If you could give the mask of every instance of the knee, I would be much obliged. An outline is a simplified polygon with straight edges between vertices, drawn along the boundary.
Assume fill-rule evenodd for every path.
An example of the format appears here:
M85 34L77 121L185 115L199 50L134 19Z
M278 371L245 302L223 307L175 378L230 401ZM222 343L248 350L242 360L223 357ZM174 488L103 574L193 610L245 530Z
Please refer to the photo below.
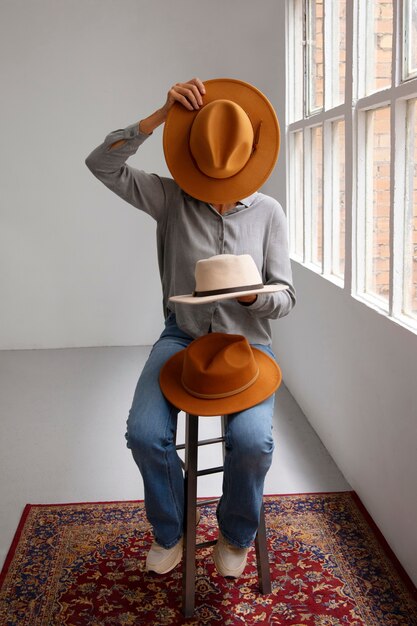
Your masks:
M140 454L150 449L152 442L152 436L148 429L141 427L139 422L132 419L132 413L130 412L127 422L125 435L127 446L131 450Z
M135 454L142 456L152 455L152 453L159 454L170 445L174 445L175 439L175 433L169 428L161 428L159 420L142 414L133 408L129 412L127 423L125 436L128 448Z
M269 468L271 462L274 449L274 442L272 432L266 432L253 428L250 432L240 433L236 433L229 439L228 446L240 458L242 463L251 467L260 467Z

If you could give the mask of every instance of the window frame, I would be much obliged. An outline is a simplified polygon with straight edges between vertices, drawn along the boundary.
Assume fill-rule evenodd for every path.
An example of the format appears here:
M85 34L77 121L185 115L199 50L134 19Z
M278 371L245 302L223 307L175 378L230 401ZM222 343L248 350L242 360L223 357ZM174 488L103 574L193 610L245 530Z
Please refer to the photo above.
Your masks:
M407 0L393 0L393 30L392 43L393 55L391 85L364 96L364 72L358 72L359 63L364 54L364 41L357 36L363 26L363 0L346 0L346 34L345 98L343 103L332 106L327 86L330 71L326 63L329 56L329 21L326 10L332 0L323 0L325 13L324 34L324 105L322 109L309 115L304 107L302 118L294 119L291 99L287 98L287 135L302 130L304 137L304 163L308 162L308 145L305 139L313 126L322 125L323 131L323 264L321 269L309 262L311 256L308 243L311 239L311 208L308 203L308 190L304 182L304 251L303 258L290 252L291 258L343 289L351 296L417 333L417 319L404 313L404 231L405 209L404 205L406 172L406 113L409 100L417 99L417 74L404 80L404 49L407 43L402 29ZM363 200L365 196L363 124L366 112L383 106L390 106L390 236L389 240L390 260L389 298L386 307L378 298L364 292L364 244L363 229L364 217ZM333 222L331 202L334 198L331 182L331 153L330 147L332 123L343 119L345 127L345 271L343 279L332 273L332 234ZM287 39L290 48L295 45L291 22L292 14L302 6L305 24L306 0L287 0ZM291 175L290 146L287 140L287 201L290 233L294 223L290 187ZM287 57L287 75L290 81L292 74ZM304 94L307 79L304 72ZM304 37L304 51L307 44ZM304 181L308 179L304 171Z

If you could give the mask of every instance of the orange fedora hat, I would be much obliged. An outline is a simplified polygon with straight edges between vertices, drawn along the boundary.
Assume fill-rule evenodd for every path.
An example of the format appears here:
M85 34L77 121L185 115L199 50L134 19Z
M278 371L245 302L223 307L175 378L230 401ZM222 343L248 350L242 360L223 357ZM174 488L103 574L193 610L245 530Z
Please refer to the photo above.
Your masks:
M160 372L160 387L167 400L179 409L192 414L206 416L228 414L249 408L261 402L273 394L280 385L282 377L280 368L274 360L262 351L251 346L244 336L221 333L211 333L196 339L166 362Z
M190 111L177 102L170 109L164 126L163 145L166 162L173 178L186 193L202 201L213 203L224 203L237 201L254 193L267 179L275 166L280 146L280 130L278 120L272 105L263 93L248 83L236 79L220 78L203 82L207 93L203 96L203 106L198 110Z

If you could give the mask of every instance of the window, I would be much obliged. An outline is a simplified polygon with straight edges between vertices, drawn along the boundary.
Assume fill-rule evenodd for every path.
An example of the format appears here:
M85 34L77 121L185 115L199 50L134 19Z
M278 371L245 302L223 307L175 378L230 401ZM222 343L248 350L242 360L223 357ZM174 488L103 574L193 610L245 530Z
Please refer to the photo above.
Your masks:
M358 228L362 233L363 244L358 249L358 257L361 261L358 270L358 287L359 291L379 300L378 304L387 310L389 297L390 281L389 275L390 267L390 192L391 188L390 175L390 107L383 107L366 111L361 114L361 122L359 128L363 127L364 136L365 140L361 147L364 152L364 168L359 175L363 176L364 188L364 201L362 205L362 215L358 206Z
M291 170L292 174L291 179L291 196L294 201L294 209L290 217L292 221L291 234L291 248L298 258L302 258L304 247L304 204L303 191L304 169L303 146L303 134L301 130L290 134L289 141L291 145L290 151L291 157Z
M406 0L404 3L404 17L403 15L404 27L403 64L403 80L417 76L417 0Z
M308 0L307 5L307 12L306 27L307 37L306 58L307 74L309 78L306 83L307 99L307 109L310 114L323 108L324 94L323 88L324 86L324 60L323 56L324 50L324 40L323 25L324 19L323 8L323 0Z
M323 131L322 126L316 126L309 130L311 145L309 151L311 155L311 166L309 186L311 190L311 240L310 244L311 248L310 257L311 262L321 268L323 259L323 243L322 239L323 225Z
M291 253L293 258L332 281L369 305L417 330L417 0L287 0L288 27L287 94L288 205Z
M393 0L358 0L358 48L359 74L358 95L363 96L391 86L392 73L393 23L393 16L394 4Z
M345 124L343 119L332 123L331 131L332 133L331 138L332 142L331 149L332 154L330 175L331 193L332 218L331 241L331 263L330 270L333 275L343 281L345 261L345 236L346 232L345 227Z
M417 99L407 101L407 121L406 123L407 129L406 133L407 139L405 185L405 204L404 209L405 213L404 226L404 257L403 262L404 266L403 303L403 314L417 318Z

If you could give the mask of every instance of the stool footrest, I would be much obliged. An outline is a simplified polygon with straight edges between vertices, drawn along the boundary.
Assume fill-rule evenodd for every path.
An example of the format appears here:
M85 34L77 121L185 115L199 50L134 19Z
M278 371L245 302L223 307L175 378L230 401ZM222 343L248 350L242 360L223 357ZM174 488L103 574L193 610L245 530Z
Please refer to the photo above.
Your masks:
M197 476L202 476L217 473L221 472L224 470L223 466L217 466L219 467L210 468L202 470L197 471Z
M218 438L214 438L198 441L197 444L199 446L210 445L218 443L222 443L225 441L224 437L216 437ZM184 444L180 444L176 445L176 450L184 450L186 446L185 442Z
M216 503L218 502L220 498L218 496L217 498L207 499L197 501L196 506L199 507L207 505Z
M222 443L225 441L224 437L217 437L215 438L214 438L198 441L198 446L210 445L218 443Z
M199 549L204 548L210 547L216 544L217 543L217 539L214 540L206 541L205 542L197 543L195 547Z

